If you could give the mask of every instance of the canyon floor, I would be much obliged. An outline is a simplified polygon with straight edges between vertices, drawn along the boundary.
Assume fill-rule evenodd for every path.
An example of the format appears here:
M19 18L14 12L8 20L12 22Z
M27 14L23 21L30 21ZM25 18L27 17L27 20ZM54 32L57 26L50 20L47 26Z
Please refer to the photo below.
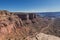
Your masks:
M60 40L60 18L50 19L52 18L48 19L50 18L46 18L40 17L33 13L22 13L10 12L5 10L1 10L0 13L0 40Z

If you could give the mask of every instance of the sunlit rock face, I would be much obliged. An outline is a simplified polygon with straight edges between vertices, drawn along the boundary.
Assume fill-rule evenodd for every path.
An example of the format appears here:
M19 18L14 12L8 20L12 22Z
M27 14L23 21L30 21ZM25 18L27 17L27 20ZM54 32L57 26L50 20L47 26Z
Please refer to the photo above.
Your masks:
M17 27L21 27L22 24L20 23L22 23L20 17L19 19L17 15L14 15L14 13L10 14L10 12L6 11L0 11L0 29L2 33L6 33L7 31L7 33L11 31L12 29Z
M60 40L60 38L52 35L48 35L43 33L40 33L35 36L33 37L30 36L25 39L27 40Z
M8 34L14 33L12 32L16 30L16 28L22 27L23 24L21 20L18 16L13 13L11 13L5 10L1 11L0 12L0 34L2 39L0 40L3 40L3 37L4 39L7 35L8 37Z

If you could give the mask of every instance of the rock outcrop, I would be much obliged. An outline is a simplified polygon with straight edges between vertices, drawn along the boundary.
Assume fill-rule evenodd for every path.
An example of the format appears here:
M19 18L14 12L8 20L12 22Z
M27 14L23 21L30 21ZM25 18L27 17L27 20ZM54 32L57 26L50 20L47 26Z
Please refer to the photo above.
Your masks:
M15 29L23 26L23 24L21 20L18 16L13 13L11 13L7 11L3 10L5 11L0 11L0 35L1 39L0 40L5 40L6 37L6 36L9 37L8 34L9 36L12 32L14 36L14 31L17 30ZM7 40L9 38L6 39Z
M33 20L31 19L37 18L37 15L33 13L14 13L19 16L17 17L19 17L23 20L27 20L28 19Z
M26 40L60 40L60 38L52 35L48 35L43 33L40 33L36 35L37 36L31 37L31 36L26 38Z

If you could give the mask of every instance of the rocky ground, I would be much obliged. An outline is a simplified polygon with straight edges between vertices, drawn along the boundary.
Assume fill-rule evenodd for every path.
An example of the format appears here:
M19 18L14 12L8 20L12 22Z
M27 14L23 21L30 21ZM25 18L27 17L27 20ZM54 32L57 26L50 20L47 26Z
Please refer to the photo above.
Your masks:
M59 25L60 23L59 23L59 17L58 20L52 20L52 19L49 20L45 18L42 18L42 17L32 18L32 19L27 18L26 20L23 20L18 16L18 14L16 14L14 12L12 13L12 12L9 12L5 10L0 11L0 40L60 40L60 31L59 31L60 30L59 28L60 28ZM31 16L30 18L33 17ZM20 14L19 15L20 15ZM24 17L23 18L24 18ZM25 18L26 18L26 17ZM59 29L59 30L58 29Z
M29 36L25 39L28 40L60 40L60 38L52 35L48 35L43 33L41 33L37 34L37 35L33 37L30 36L29 38Z

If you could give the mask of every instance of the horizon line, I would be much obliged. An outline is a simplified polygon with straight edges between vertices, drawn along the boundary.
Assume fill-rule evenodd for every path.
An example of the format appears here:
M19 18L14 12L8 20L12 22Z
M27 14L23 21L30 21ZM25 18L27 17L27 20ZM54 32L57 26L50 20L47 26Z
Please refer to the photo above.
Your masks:
M6 11L13 12L23 12L30 13L41 12L39 13L44 12L60 12L60 11L34 11L36 10L28 11L14 11L8 10Z

